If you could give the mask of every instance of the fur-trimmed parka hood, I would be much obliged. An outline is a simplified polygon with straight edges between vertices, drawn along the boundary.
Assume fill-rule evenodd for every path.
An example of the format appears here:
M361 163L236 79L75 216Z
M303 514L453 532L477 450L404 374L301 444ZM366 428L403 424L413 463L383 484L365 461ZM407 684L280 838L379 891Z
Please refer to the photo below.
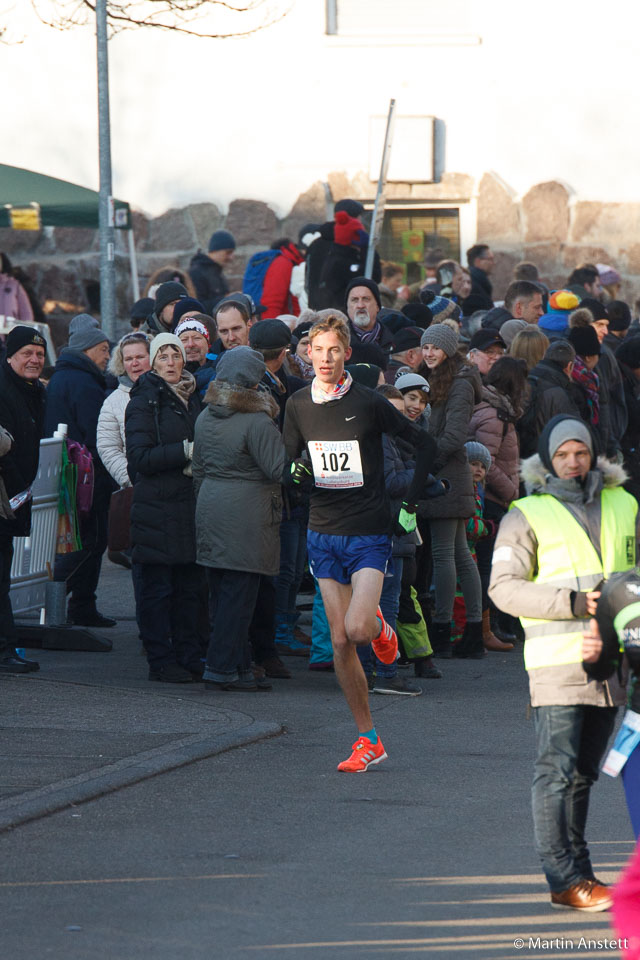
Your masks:
M277 404L268 391L234 386L225 381L214 380L209 384L203 401L208 405L209 412L214 416L221 418L228 417L236 413L266 413L271 419L275 419L280 412Z
M536 454L522 461L520 475L525 485L527 495L550 493L549 484L559 480L546 470L539 455ZM589 473L599 472L602 476L602 484L604 488L614 488L620 486L628 479L628 475L622 466L601 456L597 460L596 469Z

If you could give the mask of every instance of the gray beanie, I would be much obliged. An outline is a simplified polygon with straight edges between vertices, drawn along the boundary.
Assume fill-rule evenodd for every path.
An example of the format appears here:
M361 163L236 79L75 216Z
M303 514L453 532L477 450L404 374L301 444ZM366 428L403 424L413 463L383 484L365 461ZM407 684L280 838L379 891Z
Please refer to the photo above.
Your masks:
M70 337L81 330L93 329L99 327L99 323L97 319L86 313L82 313L73 317L69 324L68 331L69 338Z
M492 462L492 458L489 450L485 445L477 441L469 441L464 444L469 462L476 461L482 462L487 472L490 470Z
M421 345L430 344L444 351L447 357L453 357L456 353L458 349L458 337L456 333L449 325L442 323L433 324L424 331L420 340Z
M516 318L512 318L501 325L499 332L500 337L502 338L508 348L510 347L517 334L528 327L530 325L524 320Z
M569 441L576 441L585 444L589 450L593 459L594 452L592 435L584 422L574 417L565 417L552 427L548 435L547 442L547 452L548 460L552 461L560 446Z
M225 351L218 362L216 370L216 380L226 382L241 387L253 387L261 381L266 369L262 354L248 346L239 346L229 350Z
M73 318L70 327L70 334L68 344L69 349L79 352L83 352L103 342L109 342L109 338L97 324L96 320L88 315L83 314ZM76 323L75 329L71 330L71 325ZM92 320L92 324L87 322ZM77 324L76 321L82 321Z
M181 354L184 362L186 362L186 353L185 348L182 342L175 334L167 333L161 333L154 337L150 346L150 363L153 368L155 358L158 352L162 347L170 345L177 349Z

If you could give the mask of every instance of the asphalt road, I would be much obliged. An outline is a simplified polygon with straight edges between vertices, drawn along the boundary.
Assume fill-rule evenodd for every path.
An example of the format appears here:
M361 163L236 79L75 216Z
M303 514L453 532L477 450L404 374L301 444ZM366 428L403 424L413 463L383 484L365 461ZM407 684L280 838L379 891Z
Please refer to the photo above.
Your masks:
M373 716L390 758L364 775L337 774L335 765L348 754L356 733L333 676L308 673L305 661L291 658L295 677L266 694L208 694L200 686L152 689L172 718L185 700L198 710L216 696L216 707L242 713L260 723L284 725L283 735L202 760L18 827L0 836L0 957L10 960L147 960L198 960L206 958L394 958L398 956L506 958L620 955L616 950L580 947L580 937L601 940L612 936L607 914L576 915L552 910L533 847L529 800L533 743L521 649L475 662L445 662L441 681L421 681L426 693L418 698L372 696ZM57 681L67 676L94 686L102 704L110 686L150 690L132 636L110 655L41 653L42 676ZM604 776L593 791L589 831L597 874L613 881L634 847L620 783Z

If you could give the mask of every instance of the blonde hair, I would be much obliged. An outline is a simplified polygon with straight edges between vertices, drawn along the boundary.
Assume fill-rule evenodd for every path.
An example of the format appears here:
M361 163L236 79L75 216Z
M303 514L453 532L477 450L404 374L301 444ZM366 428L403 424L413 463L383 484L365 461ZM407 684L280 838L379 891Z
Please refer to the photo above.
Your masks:
M346 351L350 345L350 333L347 321L339 311L326 310L321 313L326 314L311 327L308 334L310 343L319 335L327 333L334 333L338 338Z
M524 360L529 373L543 358L549 345L550 341L540 328L535 325L529 325L515 336L508 351L508 355L515 358Z
M109 373L117 377L123 376L125 372L122 351L125 346L140 344L146 347L148 353L150 353L150 337L146 334L140 331L131 331L123 336L114 348L107 369Z

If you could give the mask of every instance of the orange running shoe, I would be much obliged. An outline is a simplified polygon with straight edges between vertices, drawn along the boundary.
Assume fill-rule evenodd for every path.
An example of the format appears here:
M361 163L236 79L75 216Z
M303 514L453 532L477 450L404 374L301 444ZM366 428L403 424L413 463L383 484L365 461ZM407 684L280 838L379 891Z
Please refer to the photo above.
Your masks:
M337 770L343 772L365 772L369 766L377 764L388 758L380 739L374 745L366 736L360 736L352 748L353 752L349 758L338 765Z
M391 664L396 660L398 652L398 644L396 632L385 621L379 606L376 612L376 616L382 621L382 627L380 633L376 638L372 640L372 647L373 651L379 660L385 664Z

